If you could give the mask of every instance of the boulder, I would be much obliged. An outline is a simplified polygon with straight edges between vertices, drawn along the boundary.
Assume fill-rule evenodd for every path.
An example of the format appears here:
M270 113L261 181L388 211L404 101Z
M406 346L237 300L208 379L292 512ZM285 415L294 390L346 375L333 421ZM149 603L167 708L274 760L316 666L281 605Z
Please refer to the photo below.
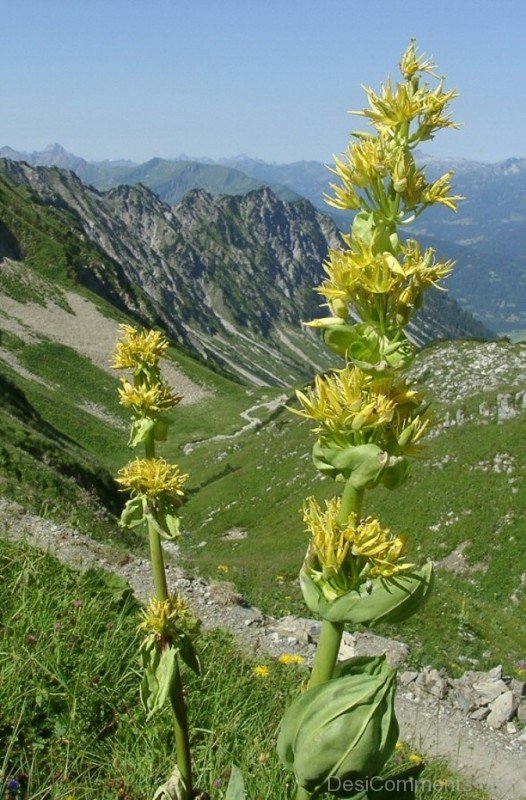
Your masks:
M517 709L517 705L511 689L496 698L490 705L491 711L487 718L487 723L491 728L499 729L512 719Z

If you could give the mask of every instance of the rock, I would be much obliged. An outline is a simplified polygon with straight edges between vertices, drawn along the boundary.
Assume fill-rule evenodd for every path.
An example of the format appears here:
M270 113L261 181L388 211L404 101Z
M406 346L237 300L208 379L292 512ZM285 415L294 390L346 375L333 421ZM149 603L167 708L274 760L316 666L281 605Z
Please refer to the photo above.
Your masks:
M469 718L476 721L481 721L487 718L490 713L490 709L486 707L481 707L476 709L469 714Z
M303 618L294 615L290 615L271 623L268 627L268 631L274 635L277 635L278 639L287 639L294 638L300 643L306 644L313 641L318 638L321 626L319 622Z
M486 673L488 680L497 680L502 679L503 675L503 670L502 665L498 665L490 670ZM484 673L481 674L484 675Z
M520 723L525 724L526 724L526 700L523 699L518 706L517 713L517 718Z
M212 604L216 604L222 606L229 606L244 605L244 600L242 595L238 593L234 583L227 581L211 581L208 587L208 591L205 594L205 598Z
M240 541L246 539L248 535L247 531L245 529L237 528L231 528L227 533L220 537L224 541Z
M347 657L360 656L373 656L386 655L389 665L393 667L401 666L407 660L409 653L409 646L399 641L380 636L367 632L356 632L352 634L345 632L343 636L342 643L346 647Z
M426 692L439 699L443 699L448 694L448 683L444 676L436 669L425 669L416 680L417 684Z
M476 694L476 699L479 706L490 705L499 695L503 694L509 690L507 684L500 679L498 680L481 681L473 684L473 689Z
M347 643L344 638L343 638L339 648L338 659L339 662L355 657L356 653L354 643L352 644Z
M511 735L517 733L517 729L516 725L512 722L508 722L506 725L506 732Z
M454 704L458 706L462 712L466 714L471 711L476 710L476 706L474 705L472 695L465 690L461 690L457 688L450 695L450 699L454 699Z
M490 705L491 712L487 718L487 724L491 727L497 729L501 728L504 724L511 720L517 709L517 704L514 698L512 690L502 694L493 701Z
M399 677L399 681L401 685L406 686L410 684L415 681L418 676L418 672L414 671L404 671Z
M522 697L526 696L526 681L517 679L512 679L510 684L510 688L513 692L514 695L518 703L520 702Z

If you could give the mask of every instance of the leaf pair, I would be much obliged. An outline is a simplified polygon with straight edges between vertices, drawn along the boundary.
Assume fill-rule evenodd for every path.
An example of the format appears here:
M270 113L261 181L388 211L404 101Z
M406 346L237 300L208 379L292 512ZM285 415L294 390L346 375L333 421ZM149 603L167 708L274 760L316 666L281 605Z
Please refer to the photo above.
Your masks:
M304 565L300 573L300 584L305 602L312 612L332 622L359 624L371 626L381 623L397 623L405 620L411 616L419 609L430 593L433 581L433 562L428 562L420 569L386 578L379 577L333 600L328 600L321 589L309 574L308 568Z
M198 675L201 670L200 661L192 642L188 636L181 632L181 639L176 643L160 643L157 636L153 635L147 636L141 645L140 652L143 669L143 677L140 687L141 702L147 711L149 719L161 709L169 698L177 680L179 669L178 654L186 664L186 665Z
M180 520L177 511L177 507L167 502L162 497L155 500L155 504L149 503L144 495L139 495L129 499L124 506L119 523L120 527L134 528L146 523L150 522L161 537L171 542L180 536Z
M340 447L322 444L319 439L313 446L312 457L314 465L318 470L334 479L349 481L356 490L369 489L381 483L388 488L395 488L405 482L408 478L410 469L409 462L402 456L391 456L373 443L355 446Z
M368 323L362 323L351 325L342 322L341 324L332 324L324 330L324 341L330 349L364 371L376 375L384 375L389 372L408 369L414 361L414 348L410 341L397 329L391 337L382 333Z

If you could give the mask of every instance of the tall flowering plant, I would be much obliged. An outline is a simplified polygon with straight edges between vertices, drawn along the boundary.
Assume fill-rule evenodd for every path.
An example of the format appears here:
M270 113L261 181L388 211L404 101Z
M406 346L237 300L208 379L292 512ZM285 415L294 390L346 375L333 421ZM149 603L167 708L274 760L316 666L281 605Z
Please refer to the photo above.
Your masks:
M343 797L412 797L415 787L405 779L418 768L409 766L396 783L385 769L397 743L398 727L394 710L396 675L383 658L356 658L336 663L345 624L399 623L417 612L432 588L432 563L417 566L409 559L406 536L393 532L363 510L365 494L380 485L396 490L410 477L410 460L418 456L431 419L427 403L403 375L414 359L414 348L404 330L431 285L437 287L453 268L453 262L437 260L433 248L422 249L415 239L403 237L402 230L428 207L439 203L455 211L460 197L451 194L451 172L430 183L415 159L415 149L442 128L455 127L446 109L455 95L434 72L434 64L419 54L413 40L400 61L401 80L394 85L389 78L378 93L366 87L368 108L354 113L367 118L373 130L356 132L342 158L335 158L332 194L325 199L334 207L355 212L349 234L344 237L344 250L330 250L324 266L325 278L316 290L324 299L330 314L307 324L321 329L325 344L345 361L341 368L315 378L313 387L297 392L299 408L291 410L314 423L313 461L318 470L343 485L343 491L323 505L313 496L304 501L303 514L310 540L299 580L308 609L323 619L321 633L308 688L285 712L278 739L278 753L285 767L295 773L298 800L316 798L327 792Z
M168 414L183 398L174 394L162 378L159 363L168 346L167 339L158 331L140 331L128 325L121 325L121 338L117 342L112 367L129 372L127 377L121 379L120 403L131 412L130 448L143 447L144 457L132 460L120 470L116 479L122 490L130 495L121 515L120 525L131 528L144 527L148 533L155 593L142 615L139 628L144 637L140 649L143 668L143 679L141 685L141 699L150 716L159 711L167 704L171 707L176 745L177 763L168 781L155 791L154 800L189 800L196 795L192 787L192 769L186 708L180 670L181 660L198 674L200 669L199 659L194 646L194 639L200 624L194 617L183 597L168 593L162 544L163 539L171 541L179 536L179 511L188 475L181 473L178 466L156 456L156 442L166 440L170 418Z

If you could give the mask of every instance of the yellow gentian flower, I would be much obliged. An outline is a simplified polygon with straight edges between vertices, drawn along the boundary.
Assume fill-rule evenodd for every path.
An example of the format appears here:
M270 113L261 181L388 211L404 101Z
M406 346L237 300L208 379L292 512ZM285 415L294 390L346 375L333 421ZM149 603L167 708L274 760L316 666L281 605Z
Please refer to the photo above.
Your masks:
M167 494L172 500L177 499L184 495L182 488L188 479L188 475L181 473L177 465L173 465L161 458L135 459L119 470L116 480L122 487L123 491L130 491L134 496L143 495L151 500Z

